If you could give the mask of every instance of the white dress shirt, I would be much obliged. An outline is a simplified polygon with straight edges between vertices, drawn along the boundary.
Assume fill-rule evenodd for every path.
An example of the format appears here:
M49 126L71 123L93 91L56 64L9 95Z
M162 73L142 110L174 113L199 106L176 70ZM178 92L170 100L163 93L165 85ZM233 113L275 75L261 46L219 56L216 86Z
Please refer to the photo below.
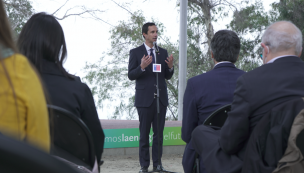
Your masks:
M214 66L214 67L219 64L226 63L232 63L229 61L223 61L216 63Z
M147 54L151 56L153 56L149 53L151 53L150 49L152 49L144 43L146 50L147 50ZM152 50L153 48L153 53L155 60L154 58L155 61L153 62L156 62L156 58L155 54L156 56L155 52L155 48L153 45Z

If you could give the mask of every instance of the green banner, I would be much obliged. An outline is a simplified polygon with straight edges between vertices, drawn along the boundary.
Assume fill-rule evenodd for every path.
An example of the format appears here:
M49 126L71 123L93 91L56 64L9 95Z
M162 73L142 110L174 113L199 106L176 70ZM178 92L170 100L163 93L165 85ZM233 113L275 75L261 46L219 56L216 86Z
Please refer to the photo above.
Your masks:
M138 147L139 145L139 141L140 137L139 130L138 128L130 128L128 129L104 129L105 137L105 141L104 148L117 148L134 147ZM185 145L185 143L181 138L181 127L166 127L164 128L163 137L163 144L164 146L169 145ZM150 146L152 145L153 137L153 133L152 128L149 135L149 138Z

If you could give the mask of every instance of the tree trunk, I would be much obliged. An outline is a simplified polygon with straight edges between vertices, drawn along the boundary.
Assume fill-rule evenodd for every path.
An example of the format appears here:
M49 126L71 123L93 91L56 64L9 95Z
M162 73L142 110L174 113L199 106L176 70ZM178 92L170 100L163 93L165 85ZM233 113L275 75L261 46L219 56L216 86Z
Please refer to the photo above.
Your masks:
M211 58L211 39L213 38L214 34L214 32L212 22L211 13L212 5L211 5L209 0L188 0L189 3L192 3L198 5L201 9L203 11L205 24L206 28L206 34L208 46L208 57Z

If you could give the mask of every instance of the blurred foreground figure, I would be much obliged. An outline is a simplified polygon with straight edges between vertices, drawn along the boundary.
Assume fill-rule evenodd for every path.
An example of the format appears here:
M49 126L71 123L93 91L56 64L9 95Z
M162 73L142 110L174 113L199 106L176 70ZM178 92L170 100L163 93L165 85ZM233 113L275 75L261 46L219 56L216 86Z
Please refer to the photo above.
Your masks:
M50 150L50 143L49 120L45 98L42 86L38 77L25 56L18 53L13 40L11 30L2 1L0 1L0 85L1 83L0 92L0 133L26 142L39 148L47 152Z
M216 130L203 126L199 126L192 132L193 146L200 155L203 160L205 166L208 173L234 173L241 172L245 156L245 152L249 137L255 129L256 126L263 117L268 115L270 110L275 107L290 100L299 98L304 96L304 62L299 58L302 51L302 33L295 25L290 22L284 21L280 21L269 26L263 34L261 45L263 49L263 61L264 65L253 70L245 74L238 79L232 105L231 110L225 123L221 130ZM281 138L288 134L282 134L276 137ZM274 153L281 153L285 151L279 151L279 149ZM243 172L253 172L250 170L243 170ZM275 124L280 122L271 122Z
M21 53L28 57L29 60L34 64L41 75L43 83L44 83L49 95L52 105L58 106L71 112L82 120L88 127L93 137L97 160L99 165L103 150L104 140L104 134L97 113L95 105L91 91L87 85L81 82L79 78L70 74L64 69L63 64L66 58L67 52L64 34L61 26L53 16L43 13L39 13L32 16L24 26L20 34L18 41L18 45Z
M191 137L192 132L198 125L202 125L207 117L213 112L224 105L231 104L233 99L233 93L235 89L237 79L246 72L236 68L234 64L238 58L240 50L240 41L237 35L232 31L226 30L222 30L215 33L215 34L211 41L211 56L215 64L214 68L208 72L189 79L187 85L184 96L183 105L182 135L182 139L187 143L183 157L183 165L185 173L192 173L195 157L195 151L192 146ZM202 160L200 160L200 173L206 172L203 165Z
M15 140L4 135L0 134L0 172L3 173L80 173L75 169L44 152L29 145L23 142Z

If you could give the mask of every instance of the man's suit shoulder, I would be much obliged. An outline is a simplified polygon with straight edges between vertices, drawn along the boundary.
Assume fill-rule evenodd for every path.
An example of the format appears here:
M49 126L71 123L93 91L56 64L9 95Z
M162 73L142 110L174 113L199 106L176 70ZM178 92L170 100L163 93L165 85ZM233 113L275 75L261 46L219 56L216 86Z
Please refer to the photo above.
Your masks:
M193 77L188 79L188 85L189 85L200 83L204 83L205 81L207 82L209 77L211 77L209 73L207 72L208 73L204 73ZM193 87L197 86L198 88L198 85L193 85Z
M188 80L192 82L193 81L203 80L202 79L206 80L208 78L212 78L214 73L215 73L214 69L211 70L206 72L193 77Z
M159 47L159 50L162 51L168 51L166 49Z
M267 73L274 71L272 70L277 70L281 71L281 70L284 65L284 69L293 69L297 66L304 69L304 62L297 57L296 58L292 57L284 57L279 59L278 59L274 62L273 63L265 64L250 71L243 75L244 78L252 77L256 78L256 76L260 74L262 75L269 74ZM288 65L288 63L292 63L292 65ZM289 58L291 59L288 59Z
M214 74L215 76L217 72L218 74L218 72L214 70L209 70L211 71L208 71L199 75L193 77L189 79L188 78L188 83L198 83L198 82L202 83L207 82L214 81ZM240 76L247 73L242 70L237 68L234 68L233 71L237 71L237 72Z
M137 47L130 50L131 53L131 51L135 51L142 50L144 48L145 49L144 45L141 45ZM160 51L167 51L167 50L161 47L158 47Z
M203 78L208 77L208 74L206 73L204 73L193 77L189 79L187 80L191 82L197 81Z
M143 45L139 46L130 50L130 52L136 51L140 51L141 50Z

